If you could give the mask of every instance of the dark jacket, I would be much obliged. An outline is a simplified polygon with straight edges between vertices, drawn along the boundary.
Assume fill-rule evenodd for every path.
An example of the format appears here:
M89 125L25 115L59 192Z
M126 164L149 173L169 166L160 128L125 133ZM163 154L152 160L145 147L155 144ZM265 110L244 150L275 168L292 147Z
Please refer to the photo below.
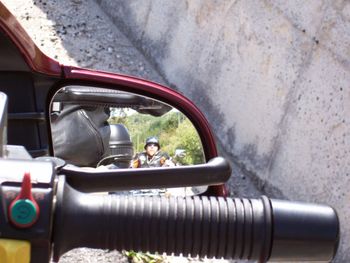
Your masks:
M145 168L154 167L171 166L172 162L170 157L168 153L161 151L156 152L153 157L150 158L145 151L144 152L138 153L135 157L133 163L133 167L136 168Z

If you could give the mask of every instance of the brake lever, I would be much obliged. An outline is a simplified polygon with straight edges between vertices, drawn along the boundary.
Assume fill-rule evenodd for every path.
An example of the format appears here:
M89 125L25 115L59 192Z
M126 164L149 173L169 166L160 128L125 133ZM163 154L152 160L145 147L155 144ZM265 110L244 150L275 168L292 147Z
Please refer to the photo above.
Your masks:
M200 186L207 185L217 185L225 183L231 175L231 165L227 160L221 157L215 157L205 164L182 166L168 167L119 169L102 171L97 169L88 169L72 166L65 166L60 169L60 173L66 176L67 183L76 189L83 192L106 192L123 190L146 189L180 187Z

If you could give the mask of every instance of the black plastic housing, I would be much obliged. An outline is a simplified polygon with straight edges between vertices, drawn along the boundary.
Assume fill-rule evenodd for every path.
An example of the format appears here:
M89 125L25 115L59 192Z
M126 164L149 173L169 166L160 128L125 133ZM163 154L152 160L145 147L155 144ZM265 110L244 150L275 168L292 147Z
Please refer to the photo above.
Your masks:
M51 241L52 219L53 214L54 182L54 172L53 165L48 162L42 162L30 160L13 160L0 159L0 201L0 238L19 240L28 240L31 244L31 263L42 262L49 262L51 255L51 250L52 246ZM26 228L19 228L12 224L9 219L9 206L19 193L21 189L22 178L25 172L29 172L32 180L32 194L40 209L38 220L33 226ZM19 153L19 146L13 147L7 146L7 150L14 151L18 151L15 153L11 153L11 156L21 157L25 154ZM22 146L23 151L25 151Z

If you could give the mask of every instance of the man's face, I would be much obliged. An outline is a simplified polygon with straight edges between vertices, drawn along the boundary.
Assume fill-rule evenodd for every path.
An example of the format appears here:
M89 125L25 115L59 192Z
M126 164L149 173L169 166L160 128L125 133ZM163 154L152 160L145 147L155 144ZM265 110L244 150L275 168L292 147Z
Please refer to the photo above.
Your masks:
M150 143L152 144L148 144L146 148L146 151L147 155L152 157L158 150L158 146L156 144Z

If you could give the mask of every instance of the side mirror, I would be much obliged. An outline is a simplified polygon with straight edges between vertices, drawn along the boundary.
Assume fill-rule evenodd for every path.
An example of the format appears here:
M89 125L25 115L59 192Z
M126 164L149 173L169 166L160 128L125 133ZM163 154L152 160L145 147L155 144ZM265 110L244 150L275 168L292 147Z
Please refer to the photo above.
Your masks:
M201 138L195 127L188 117L175 107L156 99L146 96L124 91L103 88L84 86L67 86L60 89L53 97L50 107L50 121L54 156L63 159L67 164L62 170L67 176L67 181L82 191L108 191L153 188L163 188L193 186L214 185L222 184L227 181L231 173L230 164L224 159L219 157L206 159L207 155L204 150L205 138Z

